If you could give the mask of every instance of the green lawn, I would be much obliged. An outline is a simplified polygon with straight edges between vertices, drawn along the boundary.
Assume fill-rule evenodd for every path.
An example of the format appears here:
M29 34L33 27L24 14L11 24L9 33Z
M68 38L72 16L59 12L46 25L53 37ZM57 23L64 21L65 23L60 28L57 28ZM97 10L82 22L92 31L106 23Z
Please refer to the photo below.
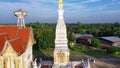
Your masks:
M70 56L81 55L85 55L82 51L80 47L76 46L70 49Z
M49 56L53 56L54 49L41 49L41 52L45 53L44 54L44 55Z
M112 56L119 57L120 59L120 52L117 54L112 54Z
M109 55L107 54L106 54L102 51L98 50L85 50L87 51L82 51L86 54L92 56L104 56L102 55L107 56Z
M33 49L33 54L34 56L41 55L49 56L53 56L53 53L54 49L41 49L39 50Z
M49 56L47 55L52 56L53 56L54 49L40 49L39 51L37 50L33 50L33 54L36 55L42 55ZM83 55L85 54L80 51L74 50L70 50L70 54L71 56L78 55Z
M94 56L98 56L105 55L105 56L109 54L105 54L102 50L96 50L89 48L91 47L83 46L76 46L72 49L74 50L71 50L71 56L76 55L85 55Z
M103 52L105 51L101 50L95 50L88 47L80 46L75 46L71 48L70 51L70 56L73 56L78 55L76 56L80 55L84 55L95 56L115 56L120 57L120 54L114 55L110 55ZM42 55L49 56L53 56L53 53L54 49L40 49L39 51L37 50L33 50L34 55Z

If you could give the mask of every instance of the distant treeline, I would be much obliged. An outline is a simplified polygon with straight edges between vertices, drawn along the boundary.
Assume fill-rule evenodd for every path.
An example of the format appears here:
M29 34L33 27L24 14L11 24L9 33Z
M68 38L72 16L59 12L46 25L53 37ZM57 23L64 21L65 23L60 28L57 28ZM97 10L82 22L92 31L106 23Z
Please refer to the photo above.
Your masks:
M67 25L68 31L72 31L76 33L85 34L92 34L96 37L107 36L116 36L120 37L120 23L116 22L117 23L113 23L109 24L111 23L107 24L106 23L104 24L82 24L79 22L76 24L69 24Z
M82 24L79 22L75 24L71 23L73 24L67 24L66 27L67 25L67 30L68 36L69 38L69 35L71 32L79 34L92 34L96 37L107 36L116 36L120 37L120 23L115 22L117 23L107 24ZM36 44L35 48L53 48L55 44L54 45L55 36L55 32L56 24L44 23L34 22L36 23L33 23L27 24L27 27L30 27L30 25L33 29L34 35L36 40Z
M116 36L120 37L120 23L115 22L117 23L107 24L83 24L79 22L75 23L65 25L67 26L67 30L68 36L69 38L69 35L71 32L79 34L92 34L96 37L107 36ZM46 23L35 22L33 23L26 24L27 27L31 27L33 28L34 36L36 40L36 43L34 47L35 49L44 48L53 48L55 44L54 45L55 35L55 31L56 25L57 24L53 23L54 24ZM8 24L3 24L6 25L10 25ZM14 25L13 23L12 25Z

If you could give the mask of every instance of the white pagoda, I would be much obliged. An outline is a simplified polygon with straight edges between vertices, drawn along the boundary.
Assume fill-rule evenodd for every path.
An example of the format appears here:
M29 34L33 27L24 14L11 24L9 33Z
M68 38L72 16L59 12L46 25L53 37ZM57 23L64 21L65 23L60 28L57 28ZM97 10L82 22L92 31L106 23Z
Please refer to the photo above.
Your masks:
M66 26L64 20L64 13L63 4L63 0L59 0L59 4L58 13L59 15L57 24L56 28L56 32L55 36L56 34L55 43L54 57L54 66L58 65L56 66L62 66L66 65L69 61L69 54L70 54L69 50L67 42L68 43L67 37Z

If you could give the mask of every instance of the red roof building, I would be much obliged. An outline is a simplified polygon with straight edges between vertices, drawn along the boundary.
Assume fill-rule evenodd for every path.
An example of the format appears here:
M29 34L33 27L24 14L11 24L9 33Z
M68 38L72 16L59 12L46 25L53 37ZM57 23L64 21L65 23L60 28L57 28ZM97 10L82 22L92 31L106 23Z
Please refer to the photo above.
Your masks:
M76 42L78 43L91 44L91 41L93 37L89 36L79 36L81 37L77 38Z
M1 26L0 29L0 51L3 51L4 45L6 41L9 41L12 47L16 52L18 55L21 55L26 49L28 41L31 28L19 28L16 26Z
M11 64L15 64L14 66L13 65L9 65L12 66L14 67L12 67L13 68L14 68L15 65L16 66L20 66L18 67L21 68L22 65L22 68L29 68L31 64L32 60L32 55L33 57L32 52L32 47L35 42L34 36L33 35L32 28L20 28L17 26L0 26L0 60L3 60L1 61L0 62L5 63L4 65L3 63L2 67L0 65L0 68L2 68L7 64L8 63ZM9 61L6 63L6 62L3 61L7 59ZM17 65L18 60L19 62ZM7 68L9 68L9 67L8 65ZM17 60L16 58L17 56Z

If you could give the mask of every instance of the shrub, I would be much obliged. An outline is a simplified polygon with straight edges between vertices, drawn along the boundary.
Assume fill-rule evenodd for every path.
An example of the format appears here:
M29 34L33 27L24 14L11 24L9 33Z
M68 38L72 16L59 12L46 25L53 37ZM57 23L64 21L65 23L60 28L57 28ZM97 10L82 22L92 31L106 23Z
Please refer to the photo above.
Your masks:
M120 48L118 47L110 47L112 48L108 48L107 51L108 54L117 54L115 53L120 52Z
M100 43L99 39L95 38L93 38L91 42L91 44L93 47L100 48Z

